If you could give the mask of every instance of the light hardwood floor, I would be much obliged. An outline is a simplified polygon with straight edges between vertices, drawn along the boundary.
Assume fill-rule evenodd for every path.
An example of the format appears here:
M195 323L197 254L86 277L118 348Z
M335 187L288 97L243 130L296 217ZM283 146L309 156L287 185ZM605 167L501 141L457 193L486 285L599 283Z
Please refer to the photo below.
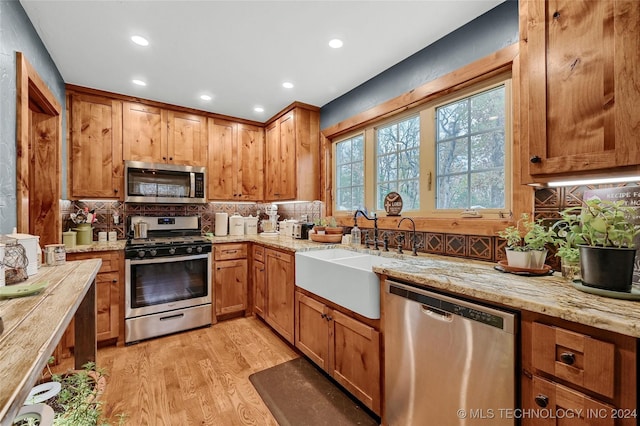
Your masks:
M247 377L251 374L298 357L297 353L272 332L270 328L257 318L250 317L224 321L210 327L158 338L125 347L110 347L99 349L97 365L108 369L107 387L103 396L105 417L114 425L118 424L117 413L126 413L126 425L278 425Z

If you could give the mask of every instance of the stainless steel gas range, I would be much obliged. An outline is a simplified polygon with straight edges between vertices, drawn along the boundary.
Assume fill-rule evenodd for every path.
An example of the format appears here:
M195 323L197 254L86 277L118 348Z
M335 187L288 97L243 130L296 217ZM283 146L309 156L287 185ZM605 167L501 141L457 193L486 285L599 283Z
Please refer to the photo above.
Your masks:
M130 343L145 339L208 325L212 323L212 293L211 260L212 243L201 236L200 220L199 216L175 217L155 217L133 216L128 219L130 227L139 222L147 222L147 238L128 239L125 249L125 343Z

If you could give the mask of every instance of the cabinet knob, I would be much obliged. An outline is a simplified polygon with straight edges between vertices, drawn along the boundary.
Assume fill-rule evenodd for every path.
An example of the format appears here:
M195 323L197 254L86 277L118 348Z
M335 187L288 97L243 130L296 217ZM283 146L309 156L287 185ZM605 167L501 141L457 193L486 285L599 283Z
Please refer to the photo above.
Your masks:
M168 159L167 158L163 156L162 159L164 160Z
M539 156L535 155L530 158L530 162L536 164L541 162L541 158Z
M119 192L118 189L114 189L114 193L118 194L117 193Z
M333 319L330 315L326 315L326 317L327 321L331 321Z
M562 362L568 365L573 365L575 361L575 354L568 352L562 352L560 356Z
M547 407L547 406L549 402L549 398L545 395L540 394L535 397L535 402L538 406L543 408Z
M324 313L322 313L321 316L321 318L326 319L327 315Z
M117 279L113 279L112 282L112 283L116 283L119 281Z
M173 158L171 157L168 158L170 159L168 160L173 161Z

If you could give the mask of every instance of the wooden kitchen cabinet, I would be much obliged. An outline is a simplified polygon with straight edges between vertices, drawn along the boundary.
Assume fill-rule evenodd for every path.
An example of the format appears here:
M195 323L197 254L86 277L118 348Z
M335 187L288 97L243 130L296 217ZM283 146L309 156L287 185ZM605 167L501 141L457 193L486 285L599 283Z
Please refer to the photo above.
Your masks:
M637 409L637 342L634 338L528 312L522 312L522 408L531 412L546 410L555 413L570 413L575 424L598 425L636 425ZM522 425L559 425L568 419L558 416L532 416L522 419Z
M120 337L120 321L124 327L124 315L121 319L120 298L124 291L124 252L115 251L67 253L67 261L85 260L98 258L102 259L102 265L96 277L96 338L98 343L113 341L117 342ZM59 344L54 356L63 358L70 356L70 351L74 346L74 324L73 319Z
M132 102L123 102L123 159L127 160L197 166L207 166L207 126L206 117Z
M208 198L214 200L259 201L263 199L264 189L264 130L259 127L225 120L209 118L208 123L209 135Z
M266 311L264 319L275 331L292 344L294 343L294 291L295 271L294 254L267 248L265 250L265 285Z
M320 198L320 158L319 135L319 112L317 108L304 105L292 108L267 125L265 129L265 197L267 201L290 200L314 200Z
M297 290L295 295L296 307L296 315L295 346L311 360L328 373L339 383L379 416L381 411L381 395L380 332L373 327L360 321Z
M265 270L264 255L265 249L263 246L253 245L252 268L252 278L254 297L254 313L258 316L264 319L266 310L266 285Z
M615 167L640 165L640 146L637 141L640 116L637 112L640 96L640 2L633 0L562 0L550 2L543 0L520 0L521 126L523 176L527 182L542 181L547 177L586 173L595 174Z
M243 314L247 309L247 299L248 294L247 290L248 278L247 244L244 243L234 244L217 244L213 246L214 254L213 272L215 305L213 323L217 322L220 316L225 316L231 314Z
M75 198L123 198L123 192L122 129L122 102L103 97L78 94L73 94L69 96L70 104L70 132L69 136L70 184L70 197Z

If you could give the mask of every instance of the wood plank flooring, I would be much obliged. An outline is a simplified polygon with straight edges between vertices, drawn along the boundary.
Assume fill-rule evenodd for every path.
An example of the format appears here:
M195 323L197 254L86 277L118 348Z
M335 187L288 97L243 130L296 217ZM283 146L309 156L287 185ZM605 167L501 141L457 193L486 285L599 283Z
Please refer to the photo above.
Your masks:
M103 396L105 417L111 424L118 425L118 413L126 413L126 425L269 425L278 426L276 422L247 377L253 373L298 357L297 353L276 335L260 320L254 317L223 321L209 328L199 329L145 341L132 346L103 348L98 350L98 366L108 369L107 387Z

